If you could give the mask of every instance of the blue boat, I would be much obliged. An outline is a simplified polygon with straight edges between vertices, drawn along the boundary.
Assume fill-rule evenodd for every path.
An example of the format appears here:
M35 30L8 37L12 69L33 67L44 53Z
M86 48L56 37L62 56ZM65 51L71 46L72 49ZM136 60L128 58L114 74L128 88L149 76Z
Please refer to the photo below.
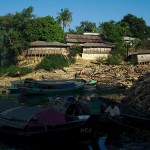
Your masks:
M69 80L43 80L45 81L39 80L26 80L23 85L18 87L19 91L24 95L36 95L41 94L39 95L45 94L49 95L62 94L68 94L83 90L85 85L86 84L84 80L80 79L81 80L77 79L75 80L71 79Z

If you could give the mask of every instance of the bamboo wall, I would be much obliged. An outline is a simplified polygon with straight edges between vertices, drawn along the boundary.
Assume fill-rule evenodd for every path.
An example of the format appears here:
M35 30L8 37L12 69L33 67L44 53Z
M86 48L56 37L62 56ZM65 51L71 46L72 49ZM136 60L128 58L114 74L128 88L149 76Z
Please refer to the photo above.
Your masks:
M111 50L111 48L83 48L83 53L88 54L109 54Z
M107 58L108 57L111 50L111 48L83 48L82 59L95 59L99 57Z
M27 56L35 56L33 55L39 56L43 56L53 54L60 54L67 55L68 53L68 49L65 47L51 47L43 48L39 47L41 48L37 47L39 48L32 48L28 49Z
M137 62L140 63L150 63L150 54L139 54L141 55L137 55Z

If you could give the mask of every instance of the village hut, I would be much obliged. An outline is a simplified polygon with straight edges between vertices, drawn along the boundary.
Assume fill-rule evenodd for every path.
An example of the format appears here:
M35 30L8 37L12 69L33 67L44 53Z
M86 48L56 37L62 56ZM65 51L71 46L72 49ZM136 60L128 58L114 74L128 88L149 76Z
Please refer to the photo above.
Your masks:
M150 50L143 50L135 52L129 54L129 59L133 61L137 64L150 64Z
M105 36L98 33L84 33L83 35L75 34L67 34L66 39L67 45L73 46L71 45L77 45L87 43L105 43L109 42L107 38Z
M112 51L113 45L111 45L103 43L86 43L81 45L83 48L82 59L95 59L100 57L103 58L107 58L109 56L111 49Z
M52 54L60 54L67 55L69 52L69 46L66 44L58 42L54 42L38 41L34 41L36 42L31 42L28 50L27 51L27 56L44 56Z
M114 46L112 45L108 39L108 38L101 34L97 33L84 33L83 35L69 34L67 34L66 41L68 45L73 46L71 45L76 45L81 46L83 50L82 55L82 59L87 59L85 60L93 59L97 59L95 58L100 57L107 58L110 52Z

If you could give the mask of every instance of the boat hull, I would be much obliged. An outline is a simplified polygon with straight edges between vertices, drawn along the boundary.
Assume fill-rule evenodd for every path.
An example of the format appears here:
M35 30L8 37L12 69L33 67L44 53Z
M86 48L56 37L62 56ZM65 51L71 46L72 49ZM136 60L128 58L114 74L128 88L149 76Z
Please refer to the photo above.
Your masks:
M21 94L26 95L49 95L64 94L68 94L76 92L81 92L79 91L83 90L83 86L75 88L69 89L71 88L65 89L55 89L57 90L53 89L50 90L38 88L34 88L20 87L19 89L21 93Z
M20 92L22 93L20 94L27 95L36 95L34 94L39 95L39 94L42 95L49 95L64 94L68 94L81 91L83 88L84 90L85 82L81 81L67 80L63 80L65 81L59 80L61 81L30 81L26 82L24 86L22 86L18 87Z
M39 142L40 143L56 143L56 144L60 143L64 144L65 143L74 143L79 144L90 145L95 138L96 138L98 131L99 116L95 115L92 115L89 119L85 121L85 120L62 125L54 126L46 126L29 128L31 129L29 131L28 128L24 129L19 129L4 127L1 126L0 129L0 134L2 138L10 141L14 139L18 142L22 142L35 144Z

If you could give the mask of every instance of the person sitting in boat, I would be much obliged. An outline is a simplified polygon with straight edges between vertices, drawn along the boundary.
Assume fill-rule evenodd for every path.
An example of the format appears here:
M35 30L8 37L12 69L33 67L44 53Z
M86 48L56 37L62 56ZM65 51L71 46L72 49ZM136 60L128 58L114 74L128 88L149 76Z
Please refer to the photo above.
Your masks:
M105 114L110 115L108 116L113 117L120 116L120 110L118 106L117 106L113 103L105 110Z

